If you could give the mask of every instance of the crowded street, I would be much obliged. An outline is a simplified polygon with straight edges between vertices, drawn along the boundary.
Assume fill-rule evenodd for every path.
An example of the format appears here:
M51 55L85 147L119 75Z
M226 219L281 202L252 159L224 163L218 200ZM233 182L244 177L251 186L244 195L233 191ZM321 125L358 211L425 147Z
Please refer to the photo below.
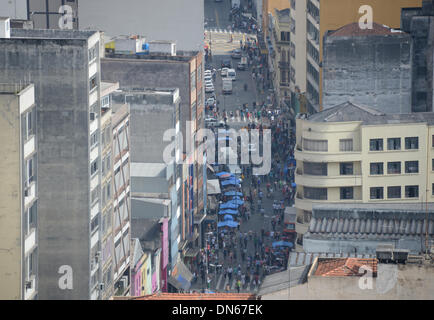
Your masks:
M206 226L204 245L198 256L193 272L195 276L191 290L207 292L257 292L265 276L286 269L289 252L295 247L295 230L291 230L290 221L286 221L285 208L293 206L295 191L294 177L295 161L293 155L294 141L288 118L275 100L267 75L266 63L260 52L256 35L251 33L235 32L224 32L208 31L205 36L206 50L206 69L212 77L213 92L206 94L206 100L213 97L214 104L207 104L205 125L217 134L219 128L232 129L271 129L272 141L271 146L262 146L262 139L256 148L271 147L272 164L270 172L265 175L253 175L253 165L240 165L241 172L231 172L231 166L223 164L213 164L215 179L220 179L221 193L216 197L219 203L217 211L208 213L212 218ZM232 81L233 85L233 93L228 95L222 93L222 65L230 59L233 69L239 60L232 55L236 49L247 61L247 69L237 71L236 81ZM252 32L250 25L248 32ZM218 123L222 126L213 125Z

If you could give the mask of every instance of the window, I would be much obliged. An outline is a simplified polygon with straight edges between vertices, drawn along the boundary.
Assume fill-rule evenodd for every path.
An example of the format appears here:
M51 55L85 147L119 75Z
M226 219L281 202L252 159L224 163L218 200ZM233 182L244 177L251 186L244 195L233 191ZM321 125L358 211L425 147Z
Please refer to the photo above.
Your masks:
M26 181L27 187L32 181L33 183L34 177L34 163L33 158L31 158L26 161L26 175L27 173Z
M34 130L35 126L34 125L35 117L35 113L33 110L26 113L25 118L26 129L25 134L25 138L26 140L31 136L34 134Z
M100 214L99 212L91 222L91 233L94 233L97 229L99 225L99 218Z
M379 162L380 163L370 163L370 174L373 175L382 175L383 173L383 163Z
M408 149L418 149L418 137L406 137L405 140L405 148Z
M340 144L340 151L353 151L353 140L351 139L341 139L339 140Z
M401 172L401 162L388 162L388 174L400 174Z
M36 228L37 224L37 202L35 201L31 207L27 209L26 226L26 235L29 234L29 233L32 228Z
M191 91L192 91L196 89L196 72L195 70L191 73L190 78L190 79Z
M110 102L110 96L106 96L102 98L101 103L101 108L109 108Z
M304 222L305 223L309 223L311 221L312 213L313 212L309 211L303 210Z
M432 147L434 147L434 135L432 135Z
M418 173L418 161L406 161L405 164L405 173Z
M388 138L387 141L388 146L388 150L400 150L401 148L401 139L399 138Z
M111 170L111 156L109 153L106 158L105 165L106 163L106 170Z
M200 64L199 65L197 69L197 78L200 82L202 79L202 63Z
M303 137L303 146L304 150L309 151L320 151L324 152L328 151L328 141L326 140L316 140L304 139Z
M96 46L93 47L88 50L89 58L89 62L93 61L96 58L97 52Z
M353 175L353 163L351 162L347 162L349 163L340 163L340 174L343 175Z
M91 91L97 87L97 75L95 75L90 79L89 84L90 88L89 91Z
M304 187L304 196L306 199L319 200L327 200L327 188L318 188Z
M434 195L434 182L432 185L432 195Z
M93 176L98 170L98 160L100 159L98 159L94 160L91 164L91 176Z
M97 147L97 145L99 141L99 130L97 130L91 135L90 142L90 146L92 150L96 145Z
M392 187L388 187L388 198L401 198L401 186L390 186Z
M370 190L370 199L383 199L384 197L383 191L383 187L371 187Z
M98 201L99 198L100 186L97 186L93 191L92 189L91 196L91 204L93 204Z
M327 176L327 163L316 163L304 162L303 164L303 168L304 174L311 175L323 176Z
M342 200L353 199L353 187L341 187L340 190L340 199Z
M434 171L434 159L432 159L432 171Z
M405 186L405 197L408 198L417 198L419 197L418 192L418 187L417 185L415 186Z
M370 151L382 151L383 149L383 139L370 139Z

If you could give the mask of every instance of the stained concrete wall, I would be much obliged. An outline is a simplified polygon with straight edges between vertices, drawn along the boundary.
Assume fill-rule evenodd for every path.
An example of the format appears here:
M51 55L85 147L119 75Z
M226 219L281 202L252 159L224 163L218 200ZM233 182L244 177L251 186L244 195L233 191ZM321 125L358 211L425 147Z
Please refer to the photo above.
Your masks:
M190 101L190 72L189 63L184 61L161 61L142 59L108 59L101 59L101 81L119 81L121 88L179 88L180 100L180 129L184 137L186 136L185 122L190 119L190 112L191 108ZM163 141L161 136L158 141ZM134 158L131 159L134 163Z
M178 50L203 50L204 24L204 0L180 0L176 1L170 0L130 0L126 1L110 0L85 0L78 3L78 8L79 28L90 30L103 30L106 34L111 36L128 35L143 35L149 40L176 40L176 46Z
M348 101L369 106L386 113L411 113L412 69L412 40L410 35L402 33L389 36L364 36L350 37L324 36L323 70L323 110Z
M87 40L71 39L15 39L0 39L0 83L14 81L18 82L30 77L35 86L35 102L38 106L37 123L38 147L38 187L39 197L38 212L39 234L38 242L39 258L39 299L89 299L89 174L88 152L89 147L88 64L88 49ZM58 282L61 275L58 271L61 265L70 265L73 271L73 290L60 290Z
M22 270L22 259L23 245L21 235L21 211L22 199L20 169L20 155L21 151L20 134L20 118L18 100L18 96L10 95L0 94L0 142L2 146L0 154L0 188L2 191L0 197L0 299L7 299L18 300L22 298L21 292Z

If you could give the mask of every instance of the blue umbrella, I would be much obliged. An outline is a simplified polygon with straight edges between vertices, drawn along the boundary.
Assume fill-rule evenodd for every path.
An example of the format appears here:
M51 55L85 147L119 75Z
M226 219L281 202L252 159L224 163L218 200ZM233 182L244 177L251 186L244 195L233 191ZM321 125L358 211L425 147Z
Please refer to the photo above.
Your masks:
M241 200L243 199L238 196L232 196L231 202L233 200Z
M244 200L238 199L234 199L236 200L231 200L226 203L229 203L234 204L239 206L244 204Z
M228 179L230 180L225 180L221 182L222 186L231 185L235 185L240 183L236 181L238 180L232 179Z
M227 196L242 196L244 195L240 192L232 191L227 191L229 192L225 192L224 195Z
M224 220L227 221L233 221L233 216L229 214L227 214L224 216Z
M220 205L220 209L237 209L238 207L238 205L237 204L229 203L225 203Z
M218 177L225 174L231 174L231 173L223 171L222 172L216 173L217 178Z
M226 214L238 214L238 211L236 210L229 209L226 209L219 211L218 215L219 213L219 215Z
M294 181L291 185L293 188L296 187L296 183Z
M238 226L238 222L232 221L227 221L227 226L233 228L237 227Z
M223 222L218 222L217 227L220 227L218 228L222 227L227 226L227 222L225 221L221 221Z
M276 241L278 242L273 242L272 244L273 248L280 246L286 246L291 248L293 247L293 243L284 241Z

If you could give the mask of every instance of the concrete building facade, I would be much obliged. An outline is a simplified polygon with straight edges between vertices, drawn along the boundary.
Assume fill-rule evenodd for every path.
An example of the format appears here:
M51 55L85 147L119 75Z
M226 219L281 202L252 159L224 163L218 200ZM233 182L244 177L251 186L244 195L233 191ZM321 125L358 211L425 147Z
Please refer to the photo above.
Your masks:
M306 11L306 17L300 16L306 22L306 51L307 55L306 66L306 83L307 111L310 113L321 111L323 107L322 99L323 91L322 83L323 37L328 30L336 30L350 23L358 22L367 12L364 6L369 6L372 10L372 18L375 23L387 25L391 28L400 28L400 23L401 9L409 7L420 7L422 4L422 0L351 0L347 1L343 4L341 0L326 0L322 1L314 0L307 0ZM363 17L362 22L366 22Z
M0 298L10 300L24 300L37 299L39 282L38 273L38 179L38 161L36 116L37 108L35 104L35 89L33 84L25 85L19 84L8 84L2 83L0 87L0 125L2 129L0 133L0 140L2 144L0 174L1 178L0 185L2 190L0 202L0 239L3 250L0 250Z
M348 101L369 106L386 113L411 113L412 69L412 48L413 42L409 34L380 25L374 22L372 29L361 30L356 22L334 31L329 31L325 34L323 42L323 64L322 81L323 91L322 96L323 110Z
M181 243L180 251L187 247L187 242L191 241L194 233L194 224L200 230L201 224L205 217L204 194L203 154L199 152L198 144L187 154L186 145L187 136L191 137L192 141L196 139L197 130L204 127L204 96L202 83L204 66L201 52L179 52L174 56L160 54L148 55L108 55L102 62L102 79L109 81L120 81L121 88L137 88L156 87L165 88L169 87L179 88L180 104L180 131L184 138L184 154L181 154L181 161L184 161L182 191L183 197L181 202L182 228L185 232L181 234ZM190 128L185 128L189 120L192 124Z
M37 127L38 143L38 182L39 192L38 211L39 235L38 240L39 259L38 267L39 277L38 298L43 299L98 299L100 295L98 285L101 281L96 277L91 277L91 262L100 252L100 211L101 205L99 188L101 180L100 160L100 76L99 49L100 33L87 31L34 30L12 29L11 38L0 38L0 82L31 79L35 86L35 100L38 107Z
M312 214L313 204L330 203L342 204L379 203L407 203L434 202L433 190L434 186L434 163L432 151L433 113L407 114L385 114L370 108L349 103L345 103L307 117L296 119L296 140L295 157L297 161L295 180L297 187L295 206L297 210L297 232L300 236L305 233Z
M406 32L410 33L413 40L412 61L413 70L411 74L412 78L412 112L433 112L433 101L434 97L433 92L434 84L433 80L434 64L434 48L433 43L434 35L433 31L434 25L434 2L431 0L424 0L422 8L403 8L401 15L401 29Z

